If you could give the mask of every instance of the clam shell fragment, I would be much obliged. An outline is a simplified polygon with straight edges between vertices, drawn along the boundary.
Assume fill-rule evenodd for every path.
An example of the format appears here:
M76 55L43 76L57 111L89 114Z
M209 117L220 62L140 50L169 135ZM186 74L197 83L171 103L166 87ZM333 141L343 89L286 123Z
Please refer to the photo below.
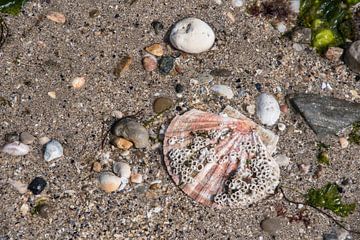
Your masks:
M174 118L168 128L164 140L164 161L168 171L175 183L190 197L201 204L218 208L226 207L235 208L244 208L263 199L273 193L279 182L280 172L278 165L271 156L274 147L268 148L269 144L264 144L263 140L273 136L267 133L255 123L249 119L242 117L238 119L197 110L193 109L180 116Z

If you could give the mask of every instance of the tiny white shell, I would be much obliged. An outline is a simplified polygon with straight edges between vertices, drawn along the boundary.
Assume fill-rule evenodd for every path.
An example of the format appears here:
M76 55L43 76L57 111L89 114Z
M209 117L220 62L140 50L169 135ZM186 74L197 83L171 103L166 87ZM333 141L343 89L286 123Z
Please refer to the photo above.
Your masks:
M17 141L14 141L16 142L6 144L2 147L1 151L10 155L17 156L22 156L28 154L30 150L30 148L29 146L24 144Z

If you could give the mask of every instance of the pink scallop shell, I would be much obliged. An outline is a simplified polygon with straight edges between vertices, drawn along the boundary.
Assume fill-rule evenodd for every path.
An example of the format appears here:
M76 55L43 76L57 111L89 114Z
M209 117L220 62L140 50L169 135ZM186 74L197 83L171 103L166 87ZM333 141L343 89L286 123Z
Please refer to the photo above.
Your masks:
M244 149L242 143L250 141L253 144L261 144L266 150L266 145L264 145L261 139L271 138L266 131L253 122L242 115L241 119L237 119L218 115L193 109L180 116L176 116L172 121L167 129L165 136L163 149L164 153L164 162L170 175L175 183L189 196L197 202L207 206L219 208L223 207L214 202L214 196L224 191L225 183L234 172L238 169L239 161L210 162L205 164L204 168L194 177L194 183L181 183L179 176L172 171L168 154L174 147L179 148L186 147L191 141L191 134L195 132L201 131L220 130L226 128L231 129L231 136L222 140L215 145L216 154L219 158L231 152L237 152L242 159L250 159L249 155ZM174 137L183 138L183 142L170 145L169 140ZM271 158L268 150L267 157ZM274 151L271 148L270 152Z

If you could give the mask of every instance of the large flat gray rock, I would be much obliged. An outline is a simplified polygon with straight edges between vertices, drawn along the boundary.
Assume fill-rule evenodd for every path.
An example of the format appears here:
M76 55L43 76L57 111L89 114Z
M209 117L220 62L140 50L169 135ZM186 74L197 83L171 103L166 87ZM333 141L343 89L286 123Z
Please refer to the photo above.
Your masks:
M317 134L321 135L336 134L345 128L350 126L355 122L360 121L360 104L348 101L326 96L322 96L314 94L296 94L290 97L290 101L293 106L304 118L309 125L314 131Z

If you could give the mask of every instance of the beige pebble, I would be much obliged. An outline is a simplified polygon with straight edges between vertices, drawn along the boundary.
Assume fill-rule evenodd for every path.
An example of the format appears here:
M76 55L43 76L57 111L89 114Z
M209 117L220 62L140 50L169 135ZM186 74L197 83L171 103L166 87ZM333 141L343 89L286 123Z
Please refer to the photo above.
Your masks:
M340 136L339 141L341 148L343 148L343 149L348 147L349 146L349 142L345 137L341 137Z
M130 149L133 145L133 143L123 138L119 137L116 138L112 140L113 145L122 150L126 150Z
M158 57L163 56L164 52L164 50L160 43L156 43L146 47L145 50L147 52L153 55Z
M48 91L48 97L49 95L52 99L56 99L56 92L54 91L50 91L49 93Z
M255 113L256 106L252 104L253 105L250 105L246 106L246 110L250 115L254 115Z
M58 12L50 12L46 15L47 19L48 19L52 21L57 23L64 24L66 20L65 16L62 13Z
M102 170L102 166L100 162L96 161L97 162L94 162L92 166L92 170L95 172L100 172Z
M130 178L131 174L131 168L129 164L125 162L115 162L113 165L113 172L118 176L119 176L123 178Z
M20 208L20 213L21 211L22 216L25 216L29 213L30 209L29 205L27 203L23 203L25 204L22 204Z
M109 172L103 172L99 177L100 189L108 193L116 191L119 187L121 183L121 179L113 174Z
M29 144L28 145L33 143L35 139L35 137L29 133L27 132L22 132L20 135L20 141L25 144Z
M73 79L72 82L72 86L74 89L78 89L82 88L85 84L86 80L85 77L77 77Z
M139 184L143 182L143 176L141 174L137 173L133 174L132 173L130 180L132 183L136 183Z
M124 117L124 115L121 111L115 110L111 113L112 116L118 119L120 119Z
M44 145L48 143L50 140L51 139L46 136L44 136L39 138L39 143L40 145Z

